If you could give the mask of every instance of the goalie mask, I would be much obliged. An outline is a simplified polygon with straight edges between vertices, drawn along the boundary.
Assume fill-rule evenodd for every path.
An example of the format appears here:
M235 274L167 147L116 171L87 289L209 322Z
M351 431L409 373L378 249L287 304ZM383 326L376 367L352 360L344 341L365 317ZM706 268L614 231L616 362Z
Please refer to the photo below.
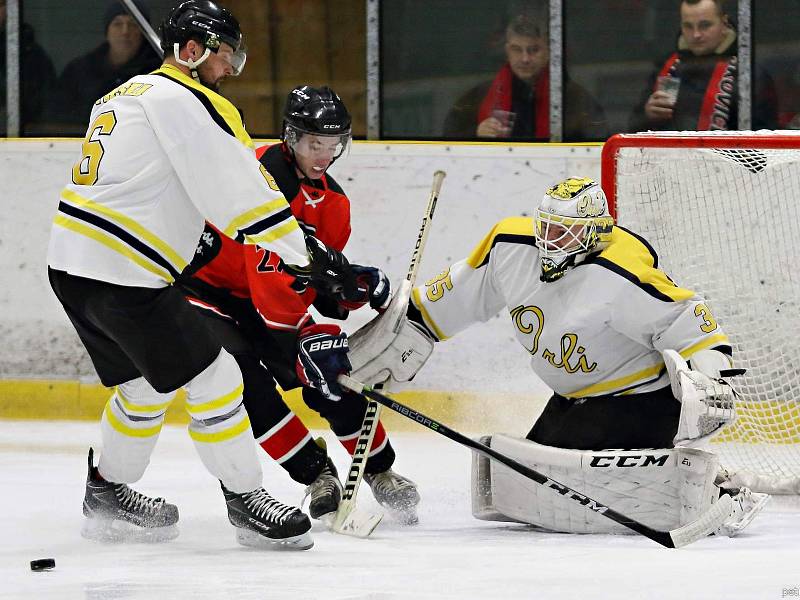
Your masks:
M329 87L316 88L309 86L300 86L290 91L284 113L283 140L295 163L305 176L312 179L320 178L330 165L348 149L351 139L351 117L341 98Z
M572 177L565 180L547 190L537 210L535 221L535 235L541 263L541 280L547 282L555 281L563 276L568 269L583 261L588 254L602 250L609 240L614 221L609 212L606 197L599 184L590 178L578 178Z

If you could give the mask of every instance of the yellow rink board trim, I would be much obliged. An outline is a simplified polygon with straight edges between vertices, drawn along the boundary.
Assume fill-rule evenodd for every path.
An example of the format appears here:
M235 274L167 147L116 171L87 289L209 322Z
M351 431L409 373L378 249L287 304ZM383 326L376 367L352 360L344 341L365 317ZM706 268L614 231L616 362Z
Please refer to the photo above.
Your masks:
M99 422L105 406L113 390L96 383L83 383L65 380L0 380L0 419L67 420L85 420ZM529 429L539 411L535 407L540 406L546 398L527 398L517 394L493 394L489 396L473 394L422 390L409 390L392 394L401 402L419 410L429 416L455 428L465 425L478 425L478 431L492 431L492 415L508 417L507 402L511 402L515 406L522 402L532 405L530 423L524 424ZM326 429L329 425L314 411L308 408L302 400L300 390L296 389L283 394L289 406L310 429ZM166 411L165 422L171 424L188 424L189 418L186 407L184 390L179 390L175 399ZM385 408L380 419L392 430L417 431L423 428L409 419Z

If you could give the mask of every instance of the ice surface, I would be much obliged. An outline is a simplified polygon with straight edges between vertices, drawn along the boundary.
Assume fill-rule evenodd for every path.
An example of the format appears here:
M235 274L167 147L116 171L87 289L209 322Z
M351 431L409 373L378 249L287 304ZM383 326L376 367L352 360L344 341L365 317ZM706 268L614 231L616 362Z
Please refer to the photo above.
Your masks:
M204 470L183 427L165 427L145 477L135 487L147 494L162 495L179 506L181 535L169 543L104 545L80 538L87 445L99 443L96 424L0 421L0 541L0 598L131 600L158 598L177 600L289 598L392 600L402 598L479 598L638 599L779 598L791 596L800 585L800 513L775 502L739 538L709 538L679 550L663 549L643 537L545 534L521 526L477 521L470 516L468 488L470 452L452 442L427 431L392 435L398 456L395 469L419 483L422 499L419 526L404 528L386 518L368 541L335 535L316 524L313 530L316 547L306 552L268 552L238 547L227 519L219 486ZM303 487L291 481L278 467L264 460L264 477L267 489L283 501L299 503ZM335 461L342 470L350 462L329 431L324 433ZM53 572L30 572L29 560L53 556L57 566ZM365 486L359 497L360 507L379 509Z

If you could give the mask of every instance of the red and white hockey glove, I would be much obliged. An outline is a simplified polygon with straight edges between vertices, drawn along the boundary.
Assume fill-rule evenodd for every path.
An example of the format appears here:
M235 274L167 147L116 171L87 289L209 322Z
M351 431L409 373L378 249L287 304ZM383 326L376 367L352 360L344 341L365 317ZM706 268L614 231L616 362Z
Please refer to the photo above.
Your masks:
M339 293L339 305L348 310L355 310L368 303L375 310L381 313L385 310L392 298L391 285L388 278L380 268L350 264L351 270L355 278L357 286L356 293L350 297L346 297L343 293Z
M347 336L337 325L321 324L314 324L302 329L298 337L298 354L296 366L297 375L303 384L318 390L329 400L336 401L340 400L343 392L337 381L338 375L351 372L351 365L347 355L349 349Z

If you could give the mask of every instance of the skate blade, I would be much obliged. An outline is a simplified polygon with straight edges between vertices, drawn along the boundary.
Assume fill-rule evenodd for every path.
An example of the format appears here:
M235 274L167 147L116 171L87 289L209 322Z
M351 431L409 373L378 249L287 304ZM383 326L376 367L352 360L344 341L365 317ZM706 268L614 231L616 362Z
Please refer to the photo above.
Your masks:
M299 550L306 550L313 547L314 541L308 532L299 535L286 538L277 539L265 537L254 531L244 528L236 527L236 540L242 546L274 551L288 550L286 551Z
M113 519L85 518L80 535L86 539L103 543L161 543L177 538L180 533L177 525L150 528L142 527L123 521Z
M383 514L378 514L359 510L355 508L343 515L336 512L324 515L321 519L329 528L333 532L345 535L364 538L369 537L376 528L383 518Z
M415 508L412 508L401 510L390 509L389 512L391 518L399 524L405 526L413 526L419 524L419 518Z

